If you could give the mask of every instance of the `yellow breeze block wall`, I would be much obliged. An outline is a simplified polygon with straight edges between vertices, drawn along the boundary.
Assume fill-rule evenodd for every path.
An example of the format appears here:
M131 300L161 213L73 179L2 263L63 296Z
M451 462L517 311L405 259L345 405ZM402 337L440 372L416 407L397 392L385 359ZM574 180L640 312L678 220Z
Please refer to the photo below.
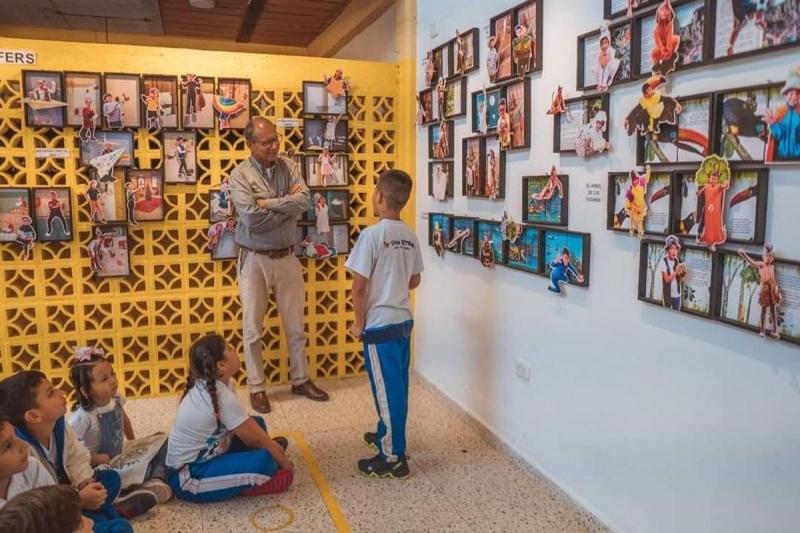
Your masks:
M89 169L79 166L79 142L74 129L26 128L23 121L21 66L0 64L0 186L71 186L75 239L70 243L37 243L30 262L19 261L18 249L11 244L0 245L0 376L6 376L23 369L39 369L68 391L68 371L73 345L100 344L112 357L123 393L132 397L180 393L185 382L188 346L205 332L222 332L241 353L241 316L234 261L213 261L204 246L208 219L207 191L249 154L241 131L198 130L198 184L165 186L166 221L129 226L132 276L94 282L86 249L91 230L89 210L82 193L89 179ZM398 161L398 130L411 131L413 116L397 117L397 69L393 64L300 57L0 38L0 49L36 50L38 63L25 69L174 75L195 72L204 76L249 78L252 84L251 115L271 118L302 118L302 80L322 80L323 72L331 75L338 66L352 80L349 141L352 243L363 227L375 222L370 200L376 177ZM314 378L335 378L363 373L363 358L360 343L346 332L352 319L351 282L344 267L345 256L319 261L303 260L306 285L306 326L311 373ZM263 342L268 380L272 383L288 382L288 361L275 302L269 308ZM136 168L158 168L162 163L160 132L134 131ZM285 130L281 150L302 150L302 128ZM35 159L35 148L70 148L69 159ZM406 221L414 221L413 204L407 208ZM397 128L400 120L408 121L408 127ZM413 149L413 138L401 143Z

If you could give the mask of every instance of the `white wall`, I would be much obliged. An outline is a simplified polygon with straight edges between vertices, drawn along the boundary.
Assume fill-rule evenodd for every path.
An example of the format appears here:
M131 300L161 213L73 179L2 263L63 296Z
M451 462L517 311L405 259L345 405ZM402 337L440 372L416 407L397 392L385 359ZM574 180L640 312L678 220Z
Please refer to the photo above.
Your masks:
M393 5L376 20L355 37L333 56L340 59L364 60L371 61L388 62L392 63L396 62L395 29L396 7Z
M522 174L546 174L553 163L570 178L570 229L592 233L590 288L567 287L568 297L559 298L546 291L547 279L502 268L484 270L477 260L449 254L442 261L425 245L426 270L417 297L416 369L488 426L560 486L613 527L623 531L796 531L800 506L800 348L759 338L753 333L637 302L638 241L605 229L606 172L630 170L635 164L635 142L625 135L621 122L640 95L637 82L611 90L611 154L589 161L552 153L552 118L546 115L552 90L561 82L572 96L576 85L576 35L598 28L603 16L601 0L546 0L544 6L544 72L532 77L532 150L508 156L506 203L461 197L461 138L470 135L467 119L456 120L456 199L440 203L427 196L427 129L418 129L418 239L427 244L427 211L440 211L499 219L505 207L520 220ZM788 68L798 57L796 49L672 75L670 84L676 96L785 79ZM456 28L487 27L489 18L519 1L472 2L467 10L462 0L420 1L418 16L418 56L452 36ZM767 234L780 256L800 259L800 241L797 237L800 167L771 169ZM587 182L603 183L603 204L587 204L580 194ZM514 359L522 358L532 363L532 381L525 383L514 376ZM485 79L485 45L481 43L481 72L470 74L468 92L480 89ZM438 24L439 36L430 39L430 25Z

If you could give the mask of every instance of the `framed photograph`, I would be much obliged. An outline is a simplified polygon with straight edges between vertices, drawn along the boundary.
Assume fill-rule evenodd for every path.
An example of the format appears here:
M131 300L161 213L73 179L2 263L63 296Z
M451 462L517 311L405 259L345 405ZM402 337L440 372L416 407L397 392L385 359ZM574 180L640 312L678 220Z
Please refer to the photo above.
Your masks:
M211 189L208 191L209 217L209 223L225 222L227 219L235 216L235 211L227 182L224 182L219 189Z
M181 125L183 129L212 129L214 125L214 100L216 93L214 77L187 73L179 76L179 87L180 91L182 116Z
M37 240L41 242L68 242L73 240L73 216L71 196L69 187L34 187L32 192Z
M469 217L457 216L453 216L452 220L450 240L445 246L449 251L463 255L472 257L476 256L477 248L477 219Z
M197 183L197 135L195 131L184 131L164 130L162 134L164 182L169 184Z
M663 0L638 0L638 2L633 2L630 0L604 0L604 18L609 19L621 17L628 15L628 9L631 8L632 14L636 12L647 8L661 2ZM634 8L632 4L636 4Z
M711 318L713 310L713 282L715 274L713 253L708 248L670 241L644 239L641 244L638 300L660 305L666 308Z
M211 224L207 232L208 238L207 244L212 260L226 260L237 259L239 250L235 242L235 235L236 221L235 217L231 217L222 221Z
M454 155L454 148L453 144L454 134L454 123L451 121L443 121L438 124L433 124L428 127L428 135L429 159L451 159Z
M233 78L217 78L217 95L212 102L217 115L217 123L220 131L229 129L238 130L243 130L250 119L250 102L251 84L249 79Z
M524 80L512 82L505 85L504 90L505 108L508 115L509 132L510 136L505 150L513 150L530 148L531 139L530 130L531 115L529 98L530 90L530 78L525 78ZM505 135L505 125L502 116L499 120L498 134ZM500 108L502 114L502 101Z
M66 92L67 109L67 124L79 129L78 135L82 142L94 137L95 130L101 128L102 105L101 106L102 77L99 73L83 72L64 72Z
M514 30L514 39L512 39L512 58L514 62L514 74L522 78L528 73L542 70L543 46L543 4L541 0L534 0L522 3L514 8L515 25Z
M305 226L304 240L300 243L303 249L302 257L313 259L323 259L348 254L350 250L350 240L349 236L350 228L348 223L341 223L339 224L330 224L331 232L323 234L318 233L314 226Z
M23 70L22 74L23 82L23 97L25 125L29 127L46 127L63 128L66 124L66 99L63 76L60 72Z
M605 152L608 148L608 140L610 108L608 93L565 100L567 111L554 116L554 126L553 149L554 153L573 153L584 157Z
M761 168L748 169L734 166L731 170L731 182L724 195L724 225L727 236L726 242L745 244L763 244L765 236L767 197L768 191L768 170ZM676 172L676 190L673 227L676 235L695 239L702 230L703 212L703 202L698 202L698 190L694 170L685 172Z
M93 227L94 233L87 246L88 253L95 280L117 277L126 277L130 275L131 271L128 237L128 229L126 224L104 224Z
M127 169L118 167L110 178L92 179L85 187L82 194L90 209L90 217L93 224L104 224L112 222L125 222L127 218L126 184L127 178Z
M705 61L706 0L679 0L671 3L675 14L673 22L673 34L680 38L677 61L674 66L676 70L694 65L699 65ZM656 10L637 18L639 45L639 59L636 73L648 78L651 74L654 62L659 65L659 55L654 50L655 41L654 34L656 27Z
M447 72L443 70L444 64L444 58L447 54L447 47L440 47L438 48L434 48L431 52L433 70L430 79L431 83L428 85L434 88L440 77L447 77Z
M503 239L501 229L501 223L496 221L483 220L479 219L477 222L477 240L478 256L482 255L482 249L491 247L493 254L495 264L502 265L506 264L507 260L505 242Z
M434 107L435 89L424 89L418 93L419 109L423 125L426 124L438 121L438 105Z
M117 150L123 150L122 154L116 162L114 166L127 168L133 166L134 158L134 147L133 134L128 131L96 131L94 140L89 140L80 144L80 164L83 166L90 166L93 158L113 152Z
M490 19L490 36L488 42L487 65L490 83L497 83L511 78L514 73L514 63L512 57L512 41L514 33L514 12L513 9L495 16Z
M102 114L104 127L109 129L138 128L142 126L142 101L140 97L143 92L139 75L119 73L105 73L104 78L104 88Z
M178 84L176 76L152 75L142 75L142 94L138 95L142 103L142 124L146 129L151 130L162 128L177 128L179 124L179 107Z
M714 19L714 42L713 47L714 59L718 61L797 45L800 38L797 28L800 23L800 11L792 0L778 0L754 2L733 2L729 0L712 0Z
M322 153L318 155L308 155L304 156L305 162L305 174L308 187L347 186L349 181L349 163L347 154L327 154ZM326 170L324 176L322 170L324 165L328 165L332 168Z
M35 232L34 240L37 240L38 233L35 229L31 208L31 192L29 188L0 187L0 243L19 243L18 238L27 238L24 236Z
M730 161L751 161L762 162L766 160L769 134L771 128L763 121L768 112L783 104L784 100L780 92L784 85L779 83L726 91L716 94L718 111L715 128L716 152Z
M429 174L428 178L429 194L437 200L442 201L453 197L454 179L454 165L452 161L436 161L434 162L429 162Z
M538 274L542 273L542 266L540 253L541 237L541 233L539 229L533 226L523 225L522 232L516 241L508 243L508 259L507 266L516 269Z
M720 274L716 289L720 295L717 307L717 315L721 321L757 332L761 332L761 318L763 313L765 337L773 332L772 313L768 287L763 287L758 269L750 265L733 250L721 250L718 254ZM797 287L800 280L800 263L775 258L773 265L774 273L779 291L783 291L782 300L774 309L777 316L777 331L782 339L800 345L800 306L795 298L787 297L786 288ZM747 253L753 261L763 261L762 255Z
M597 30L578 36L578 59L577 84L579 90L596 89L599 81L607 86L633 79L633 48L632 43L634 30L632 21L625 21L609 26L610 39L601 36L601 31ZM604 67L599 60L602 54L613 53L615 60L608 64L616 67L613 77L609 66Z
M488 90L484 90L473 92L471 96L472 112L472 133L484 133L488 131L494 131L497 127L500 115L499 110L499 105L500 101L503 97L503 86Z
M472 28L464 32L457 32L455 38L451 41L451 45L453 58L452 62L453 66L453 76L461 76L480 69L479 57L480 45L478 28Z
M523 195L522 222L545 225L568 226L569 188L569 178L565 175L550 174L537 176L523 176L522 181Z
M463 77L458 78L447 82L445 89L445 99L443 109L445 119L452 119L458 117L466 116L467 110L467 80Z
M454 69L451 56L452 50L450 46L450 41L434 49L434 56L436 61L440 61L441 67L439 71L441 74L440 78L448 79L454 75Z
M644 230L646 234L667 235L671 232L672 208L671 191L672 173L653 171L647 184L645 195L646 212L644 219ZM626 200L631 190L631 178L630 173L609 173L607 228L614 231L625 232L634 235L634 228L631 223L626 207Z
M780 99L770 100L770 108L764 119L767 124L768 134L767 145L764 160L766 164L793 163L800 163L800 129L797 118L800 100L800 77L796 68L789 76L787 81L781 90Z
M312 200L304 217L305 222L316 222L318 213L320 209L327 209L327 215L330 223L341 222L346 222L349 218L349 208L350 198L348 189L324 189L311 191Z
M428 245L437 249L437 254L441 254L442 250L447 246L451 238L451 233L452 215L444 213L429 213L428 220Z
M341 115L324 118L308 118L304 119L303 132L304 130L303 149L306 151L320 151L327 145L330 152L347 152L348 148L348 120L340 117Z
M474 136L462 139L462 194L467 197L478 196L483 196L485 190L486 184L485 163L486 165L485 142L484 136Z
M649 133L644 136L639 136L637 143L637 163L642 164L652 164L698 163L711 153L712 126L713 122L712 116L713 94L704 94L677 99L684 110L678 115L677 125L661 124L660 133L654 135Z
M129 224L136 224L140 222L163 221L165 217L164 192L164 181L161 169L129 169L124 183L127 217Z
M542 233L544 256L543 255L544 272L551 280L550 290L554 292L560 292L562 283L574 284L583 287L589 286L590 270L590 235L586 233L581 233L552 229L545 229Z
M493 200L505 198L506 187L505 166L506 152L500 149L500 141L498 136L495 135L485 136L485 160L484 164L485 184L483 190L473 196L489 198Z
M321 115L336 115L348 113L348 100L346 95L344 98L335 98L326 90L324 82L308 81L303 81L303 110L304 114Z

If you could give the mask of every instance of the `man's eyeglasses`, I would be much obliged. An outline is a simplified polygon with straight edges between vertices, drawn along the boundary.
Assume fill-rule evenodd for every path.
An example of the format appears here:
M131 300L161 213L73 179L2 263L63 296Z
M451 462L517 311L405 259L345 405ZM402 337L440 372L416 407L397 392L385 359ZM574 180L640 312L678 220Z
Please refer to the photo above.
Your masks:
M260 145L265 146L265 147L274 145L276 146L280 144L280 138L278 137L273 137L266 140L250 140L251 145L252 144L256 144Z

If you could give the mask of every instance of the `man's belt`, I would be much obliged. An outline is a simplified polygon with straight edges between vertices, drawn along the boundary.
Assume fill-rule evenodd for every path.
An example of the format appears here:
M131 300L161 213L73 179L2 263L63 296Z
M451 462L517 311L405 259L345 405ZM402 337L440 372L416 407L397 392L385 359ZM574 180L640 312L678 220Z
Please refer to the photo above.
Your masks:
M294 248L289 248L274 250L254 250L241 245L239 245L239 248L260 255L264 255L272 259L280 259L290 255L294 252Z

